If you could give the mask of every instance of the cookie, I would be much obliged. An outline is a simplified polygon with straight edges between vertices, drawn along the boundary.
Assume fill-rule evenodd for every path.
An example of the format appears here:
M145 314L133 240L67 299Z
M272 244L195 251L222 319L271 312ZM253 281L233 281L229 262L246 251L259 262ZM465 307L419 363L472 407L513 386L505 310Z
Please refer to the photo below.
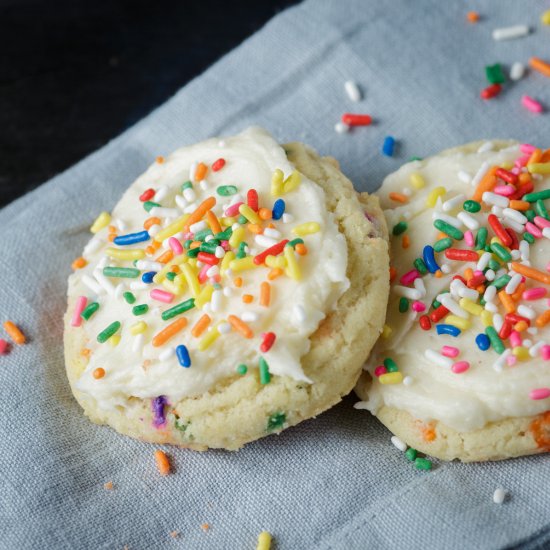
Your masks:
M65 319L65 351L67 374L75 397L91 421L109 425L121 433L150 442L167 443L199 450L211 448L238 449L247 442L275 433L321 413L341 400L355 386L367 355L381 331L389 287L387 229L376 197L356 193L334 159L320 156L304 144L293 143L280 147L266 131L253 127L236 136L221 140L213 139L181 149L155 163L133 183L110 214L102 213L91 228L95 235L85 247L79 269L69 278L68 307Z
M372 411L402 441L422 452L446 460L478 461L495 460L550 451L550 388L549 303L550 217L546 209L550 195L550 150L542 151L530 145L501 141L483 141L452 149L425 160L408 163L386 179L378 192L391 234L390 250L392 278L385 329L367 363L355 392L364 400L355 406Z

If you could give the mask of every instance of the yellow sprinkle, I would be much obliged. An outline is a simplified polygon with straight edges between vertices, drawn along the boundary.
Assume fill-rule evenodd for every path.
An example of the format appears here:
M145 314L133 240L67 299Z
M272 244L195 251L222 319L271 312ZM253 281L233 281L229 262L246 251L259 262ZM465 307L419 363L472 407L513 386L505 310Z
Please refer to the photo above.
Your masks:
M320 224L316 222L307 222L293 228L292 231L295 235L299 236L303 236L316 233L320 231Z
M145 251L142 249L131 249L127 250L112 248L107 248L105 254L111 258L114 258L122 260L137 260L145 258Z
M213 343L220 335L217 326L213 326L211 330L209 330L203 338L199 341L198 346L199 351L203 351L210 347Z
M184 290L187 285L187 283L185 277L180 273L174 277L173 282L179 290L181 292Z
M550 25L550 10L546 10L541 16L541 22L545 25Z
M90 231L95 234L105 227L110 223L111 219L111 215L106 212L102 212L96 219L90 228Z
M258 267L258 265L254 263L252 255L247 257L239 259L235 259L230 261L229 266L230 269L235 272L239 272L244 270L253 269Z
M130 326L130 333L133 335L137 335L144 332L147 328L147 323L143 321L140 321Z
M187 219L189 218L189 214L185 214L172 223L168 226L160 231L154 238L156 241L161 242L175 234L183 230Z
M520 347L514 347L512 351L513 355L519 360L522 361L530 359L529 349L523 346L518 346Z
M447 192L445 187L440 186L435 188L429 193L429 194L426 200L426 205L431 208L435 207L436 203L439 198L444 196Z
M515 163L507 161L509 162L503 162L500 166L506 170L511 170L514 166L514 164Z
M504 246L502 243L502 241L496 236L495 236L491 238L490 243L490 244L494 244L496 243L501 245Z
M245 235L245 230L243 226L236 228L233 232L229 240L229 245L233 248L238 248L239 244L243 241L244 241Z
M285 194L290 192L296 189L300 185L301 181L301 176L299 172L295 170L288 177L284 182L283 187L283 193Z
M460 307L461 307L466 311L476 316L481 315L482 312L485 311L483 307L469 299L465 298L461 298L459 302Z
M418 190L424 188L426 184L424 179L420 173L416 172L410 175L410 180L411 184L414 188Z
M265 263L268 267L273 268L278 268L282 269L286 268L287 263L285 257L280 255L278 256L268 255L265 260Z
M378 380L383 384L397 384L402 383L403 377L402 373L398 371L396 372L391 372L383 374L378 377Z
M177 296L181 295L182 294L184 289L180 286L179 286L172 281L165 279L162 283L163 287L170 292Z
M175 257L169 262L158 272L156 274L153 278L153 282L157 284L162 283L166 277L166 275L170 272L173 265L180 265L188 260L186 253L181 254Z
M259 534L258 538L257 549L255 550L270 550L272 538L270 533L264 531Z
M109 342L112 347L116 347L120 342L121 337L120 334L114 334L109 340Z
M203 306L210 301L214 290L213 286L207 283L203 288L195 300L195 307L202 309Z
M382 337L385 339L387 339L391 337L393 330L389 325L385 324L382 331Z
M489 326L493 326L493 316L491 312L487 310L485 310L481 313L480 317L482 322L485 327Z
M234 252L230 251L228 251L224 256L221 263L220 268L220 274L222 277L229 268L229 264L234 260L235 256Z
M192 296L195 298L199 295L200 291L200 286L197 275L189 263L185 263L180 266L183 275L191 291Z
M271 196L276 197L282 195L283 191L283 184L284 174L280 169L276 169L272 175L271 186Z
M547 175L550 174L550 162L548 163L535 163L527 164L527 167L530 173Z
M448 315L445 319L445 323L449 324L458 328L462 330L468 330L471 326L471 321L458 316L452 315Z
M239 207L239 211L241 215L242 215L253 224L261 224L262 221L261 218L256 214L257 213L253 210L247 205L243 203Z
M237 218L233 217L224 217L220 218L220 223L222 226L229 227L233 225L233 224L237 222Z
M291 246L285 246L284 251L284 255L287 264L286 273L288 276L295 280L301 280L301 271L295 255L294 250Z

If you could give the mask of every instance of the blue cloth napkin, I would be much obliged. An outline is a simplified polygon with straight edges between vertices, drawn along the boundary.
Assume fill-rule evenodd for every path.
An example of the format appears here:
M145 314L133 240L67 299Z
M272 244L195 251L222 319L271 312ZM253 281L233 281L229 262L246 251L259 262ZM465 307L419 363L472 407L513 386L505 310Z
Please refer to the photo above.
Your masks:
M418 472L390 442L390 433L365 411L353 410L353 395L318 418L249 445L237 453L217 451L201 453L169 448L176 473L161 479L154 466L153 448L86 421L72 396L65 377L62 347L62 319L69 266L87 242L90 223L101 210L110 210L128 185L151 163L155 156L213 135L234 133L254 123L267 127L280 141L301 140L340 159L343 169L361 190L376 190L384 176L414 155L423 156L479 138L516 138L549 147L549 114L533 115L519 104L524 92L550 106L550 79L533 72L517 83L506 83L500 98L485 102L478 98L486 84L483 66L501 61L506 67L535 55L550 60L550 28L541 26L539 17L549 3L531 0L441 2L436 0L380 2L355 0L309 1L277 16L268 25L179 92L174 98L104 148L0 212L1 318L17 321L29 337L29 343L0 358L0 504L0 547L8 549L43 548L49 549L254 548L259 531L273 532L277 549L430 548L541 548L550 545L549 455L485 464L437 463L431 472ZM344 111L369 112L377 123L341 136L333 128ZM527 38L495 43L491 29L525 23L533 29ZM365 99L356 105L346 97L343 85L348 78L359 82ZM392 134L399 144L393 159L380 155L383 138ZM492 503L495 487L504 486L511 496L502 506ZM483 16L478 24L467 23L465 12L474 8ZM112 480L111 492L102 486Z

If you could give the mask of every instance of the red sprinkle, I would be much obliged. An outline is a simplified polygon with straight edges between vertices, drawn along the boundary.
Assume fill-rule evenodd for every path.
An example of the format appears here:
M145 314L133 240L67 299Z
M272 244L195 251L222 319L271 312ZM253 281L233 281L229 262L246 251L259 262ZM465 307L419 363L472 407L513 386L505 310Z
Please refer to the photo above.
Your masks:
M253 262L257 265L261 265L265 260L267 256L271 255L275 256L280 254L283 252L284 248L289 241L290 240L286 239L268 248L259 254L254 257Z
M153 198L155 194L155 190L151 188L145 191L140 195L139 200L143 202L149 201L149 200Z
M449 311L445 306L441 305L430 313L430 320L435 323L439 321L449 313Z
M445 256L449 259L453 260L464 261L477 262L479 259L477 252L473 251L449 248L445 250Z
M247 193L247 204L250 208L256 212L258 211L258 194L256 190L254 189L250 189Z
M204 252L199 252L197 256L197 260L205 264L212 265L212 266L218 264L220 260L213 254L208 253Z
M491 227L496 235L501 241L505 246L510 246L512 243L512 239L510 235L506 231L498 219L496 215L490 214L488 217L488 222Z
M500 84L493 84L482 90L480 94L480 97L485 100L491 99L497 96L501 92L502 88Z
M217 172L218 171L224 167L226 162L225 159L221 158L219 158L212 164L211 168L213 172Z
M276 337L275 333L271 332L268 332L263 335L263 339L261 344L260 347L260 352L265 353L269 351L273 345L275 341Z
M513 326L511 321L507 319L505 319L502 326L500 331L499 332L499 337L504 340L506 340L510 335L512 331Z
M364 126L372 124L372 117L368 115L356 114L348 113L344 113L341 118L343 123L349 126Z
M509 171L502 168L498 168L495 172L495 175L499 178L506 182L514 185L516 184L518 180L518 176L515 174Z
M426 331L430 330L431 329L431 325L430 318L426 315L422 315L419 319L419 323L421 328Z
M530 319L527 318L519 315L515 313L507 313L505 316L505 320L510 322L514 324L520 322L525 322L529 327L530 325Z
M8 343L6 340L2 339L0 339L0 355L7 353L8 347Z
M518 200L522 198L525 194L530 193L534 190L534 186L533 182L527 182L523 184L522 184L517 187L516 192L509 196L508 198L511 200Z
M468 280L467 283L467 287L470 288L475 288L478 286L483 284L486 280L485 276L482 274L478 274L480 275L475 275Z
M509 246L510 249L519 249L519 242L516 233L510 228L505 228L505 230L508 234L510 237L512 241L510 245Z

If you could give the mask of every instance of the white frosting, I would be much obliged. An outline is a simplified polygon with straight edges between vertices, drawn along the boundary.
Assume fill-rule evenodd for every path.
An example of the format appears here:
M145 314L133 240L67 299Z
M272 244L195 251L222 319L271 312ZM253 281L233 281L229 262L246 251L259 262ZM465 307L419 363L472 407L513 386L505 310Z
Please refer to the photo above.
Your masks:
M149 292L163 285L141 283L141 279L107 279L106 288L98 295L82 282L86 275L93 279L96 266L134 267L130 261L106 260L105 249L114 245L107 241L108 228L102 229L85 249L84 256L90 264L71 275L68 294L99 301L101 309L74 331L84 331L91 351L90 361L77 383L78 388L105 409L124 405L129 397L154 398L163 394L171 401L203 394L225 379L235 376L236 366L244 362L250 371L246 376L254 375L261 354L267 361L271 375L287 376L310 384L301 367L300 360L310 347L309 338L349 285L346 275L347 261L347 245L326 205L322 189L302 175L300 187L284 195L287 213L292 215L292 223L273 222L281 235L276 241L296 238L291 229L305 222L319 222L320 232L303 237L308 250L307 256L297 256L303 279L297 282L284 274L271 282L271 305L267 308L259 305L259 288L270 270L266 266L223 276L221 282L223 292L215 313L211 304L184 312L188 326L162 347L152 347L152 337L180 316L167 321L161 320L161 312L191 297L189 288L169 305L150 299ZM213 211L220 219L225 208L239 196L246 201L246 192L252 188L258 191L260 205L271 209L275 200L270 192L272 174L279 168L287 178L295 168L287 159L284 151L268 133L258 128L251 128L234 137L225 138L223 142L213 139L177 150L161 163L156 162L130 187L112 212L112 225L124 223L125 234L143 231L143 221L153 213L146 213L138 197L150 187L161 193L162 201L162 229L185 212L190 212L208 196L218 199ZM210 327L223 322L232 314L248 320L255 337L247 340L224 324L219 325L222 335L204 352L197 349L199 339L191 335L191 328L206 311L212 319ZM181 187L199 161L209 166L219 158L225 159L226 165L218 172L208 171L205 182L193 182L195 196L191 204L182 196ZM97 343L97 334L114 321L121 321L120 342L114 348L108 341L103 344ZM135 317L121 293L132 288L137 299L134 305L147 303L150 308L147 314ZM168 351L181 343L188 347L192 363L190 369L180 366L175 354ZM266 353L260 354L261 335L269 330L277 335L276 344ZM221 185L236 185L239 194L224 198L215 192ZM245 238L252 254L261 252L265 248L247 231ZM128 328L138 321L145 321L149 327L142 336L133 336ZM97 367L105 368L106 375L97 381L92 374ZM251 305L242 302L243 293L254 295ZM167 248L167 242L155 254L145 259L152 261ZM239 289L232 282L236 276L242 276L243 284ZM120 249L146 248L150 241ZM304 309L305 317L294 314L296 304Z
M433 210L455 217L462 209L463 199L451 210L444 212L442 203L462 193L471 198L474 188L466 175L475 176L485 161L488 166L512 162L521 155L517 145L498 152L490 151L487 146L472 154L457 153L439 156L406 164L397 172L387 177L378 193L390 230L401 220L407 220L411 247L402 249L402 236L392 237L391 256L398 275L392 283L386 323L393 330L389 338L380 338L366 366L371 373L387 356L394 359L408 384L381 384L375 376L367 401L358 405L375 413L383 405L405 410L414 417L425 421L437 420L459 431L469 431L483 427L486 423L507 418L538 414L550 409L550 399L533 400L528 397L532 389L550 387L550 362L542 359L540 355L512 366L501 360L502 370L493 368L500 356L491 348L484 352L475 345L475 336L485 330L479 317L468 315L473 325L457 338L447 335L437 335L434 324L430 331L423 331L417 322L422 313L408 312L403 314L398 311L399 295L394 289L402 275L412 269L415 258L422 257L423 246L436 242L438 232L433 225ZM448 265L449 273L439 279L429 274L423 277L427 293L421 300L429 307L433 299L443 290L448 288L453 275L462 274L465 267L475 268L475 264L448 260L443 253L435 253L439 266ZM440 352L443 345L458 347L461 354L450 362L468 360L471 369L461 374L456 374L447 368L433 364L423 355L426 348ZM545 273L550 256L550 241L540 237L530 248L530 264ZM437 186L444 186L448 191L434 209L426 207L426 197ZM541 341L550 342L548 325L534 334L522 333L523 339L530 339L533 344ZM402 205L390 200L389 192L411 190L410 202ZM540 313L548 308L547 297L536 301L520 302ZM411 186L410 175L420 173L427 186L417 191ZM535 191L550 188L550 176L535 180ZM471 215L487 227L486 219L490 211L485 206L481 212ZM501 316L506 314L497 296L493 302ZM535 281L527 280L527 288L545 286ZM453 247L470 249L463 242L454 242ZM489 227L488 242L494 234Z

